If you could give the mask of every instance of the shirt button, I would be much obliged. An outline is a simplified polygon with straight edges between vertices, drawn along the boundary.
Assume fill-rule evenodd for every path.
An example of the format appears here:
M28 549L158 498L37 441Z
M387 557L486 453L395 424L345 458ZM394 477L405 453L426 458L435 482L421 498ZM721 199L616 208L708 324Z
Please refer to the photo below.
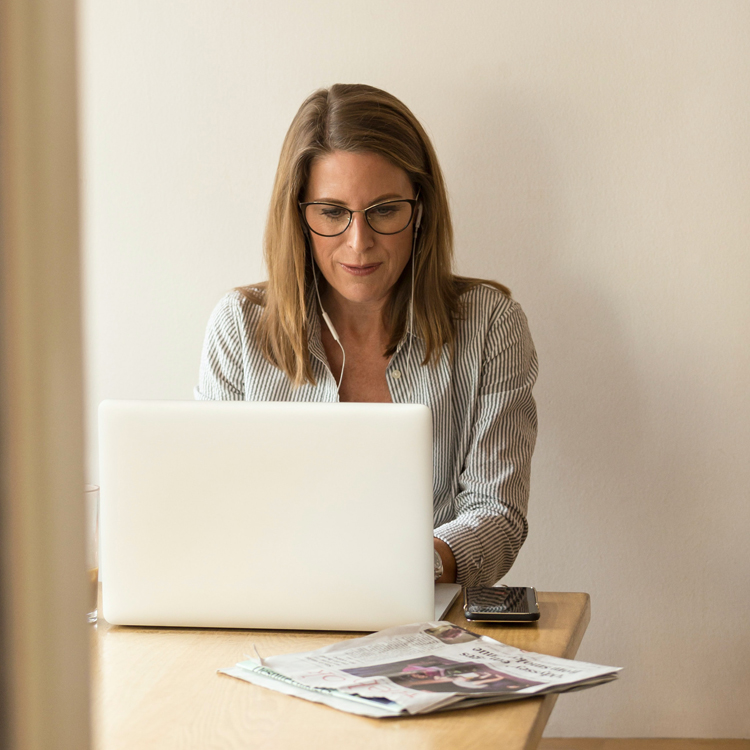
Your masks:
M392 377L397 380L401 378L401 374L400 370L396 370L398 369L392 371Z

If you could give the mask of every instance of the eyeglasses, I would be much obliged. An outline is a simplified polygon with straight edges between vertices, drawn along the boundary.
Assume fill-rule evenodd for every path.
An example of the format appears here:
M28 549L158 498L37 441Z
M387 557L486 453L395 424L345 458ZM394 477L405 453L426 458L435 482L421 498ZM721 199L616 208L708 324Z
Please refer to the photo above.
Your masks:
M338 236L347 230L352 221L354 213L363 213L368 224L375 233L386 235L396 234L405 230L411 221L418 199L402 199L382 202L361 210L352 210L340 205L318 202L299 203L303 219L309 230L318 235L328 237Z

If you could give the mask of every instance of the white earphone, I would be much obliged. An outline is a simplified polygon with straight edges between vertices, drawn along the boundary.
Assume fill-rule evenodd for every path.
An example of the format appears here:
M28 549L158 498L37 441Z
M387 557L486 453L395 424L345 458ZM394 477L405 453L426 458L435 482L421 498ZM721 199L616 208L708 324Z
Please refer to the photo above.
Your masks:
M411 293L409 309L409 332L410 336L407 357L407 362L411 364L411 357L413 337L414 301L415 277L415 264L416 256L419 252L416 247L418 232L421 222L423 208L421 202L418 205L414 227L411 266Z
M340 339L335 328L326 311L322 307L321 303L321 308L322 316L332 336L336 342L340 344ZM317 290L317 283L316 285L316 292ZM320 305L320 298L319 303ZM319 293L318 296L319 299ZM343 352L343 346L342 349Z

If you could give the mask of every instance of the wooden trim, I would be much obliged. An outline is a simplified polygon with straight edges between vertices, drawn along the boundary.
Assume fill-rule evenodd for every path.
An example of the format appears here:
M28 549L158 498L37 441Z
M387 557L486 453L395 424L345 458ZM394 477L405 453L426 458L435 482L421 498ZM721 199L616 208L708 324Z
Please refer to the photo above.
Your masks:
M539 750L750 750L750 739L696 739L674 738L545 738L540 743Z
M76 69L76 5L74 0L1 0L0 7L0 300L0 569L2 573L2 670L5 728L4 746L12 750L81 749L89 746L88 642L84 564L82 358L79 279L79 230Z

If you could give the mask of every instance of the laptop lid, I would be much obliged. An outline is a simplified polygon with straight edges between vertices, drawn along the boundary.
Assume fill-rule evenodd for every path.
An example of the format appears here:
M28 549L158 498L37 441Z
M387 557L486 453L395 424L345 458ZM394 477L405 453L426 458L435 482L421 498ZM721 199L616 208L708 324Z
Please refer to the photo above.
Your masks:
M215 402L164 402L104 401L99 410L101 508L100 519L102 614L112 624L135 625L344 630L374 630L434 618L433 558L432 435L430 410L423 405Z

